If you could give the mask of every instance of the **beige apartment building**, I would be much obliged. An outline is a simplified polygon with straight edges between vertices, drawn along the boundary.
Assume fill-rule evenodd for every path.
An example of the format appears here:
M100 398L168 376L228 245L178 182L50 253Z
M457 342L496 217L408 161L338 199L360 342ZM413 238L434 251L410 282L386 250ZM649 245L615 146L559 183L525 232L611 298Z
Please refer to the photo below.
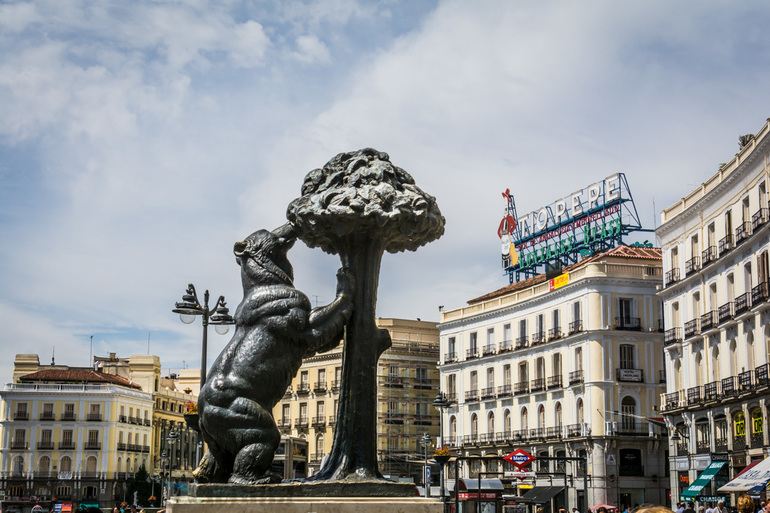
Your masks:
M432 404L438 391L438 332L435 322L387 318L377 318L376 323L379 328L389 330L393 346L383 354L378 363L378 410L377 441L379 469L383 474L394 477L411 477L419 481L424 458L423 448L419 444L420 439L426 432L434 441L439 433L439 416ZM302 438L308 441L308 476L319 470L324 456L331 450L338 406L342 365L342 344L335 350L306 359L286 392L285 396L274 408L274 417L282 435ZM305 469L297 468L295 473L302 474ZM296 466L304 465L302 461L295 461Z
M620 246L549 274L541 274L469 301L466 307L443 311L439 325L441 349L440 379L451 405L443 414L445 434L455 456L481 458L462 461L459 478L498 477L486 474L514 469L495 460L520 448L539 458L586 458L582 461L543 459L532 464L537 477L505 482L510 495L524 495L529 490L542 491L540 502L553 502L552 507L578 507L580 511L600 503L622 506L646 503L664 503L668 489L666 441L656 417L660 392L664 391L663 339L660 303L655 294L662 278L660 249Z
M665 306L665 357L669 377L662 405L670 433L672 497L703 501L719 496L718 488L754 462L764 459L770 448L770 440L766 429L770 399L769 359L770 347L770 306L768 290L768 252L770 245L768 190L770 186L770 124L770 119L756 134L742 137L740 149L730 161L721 165L710 179L661 214L662 224L656 231L662 246L665 284L659 295ZM711 463L723 465L704 489L690 493L688 486Z

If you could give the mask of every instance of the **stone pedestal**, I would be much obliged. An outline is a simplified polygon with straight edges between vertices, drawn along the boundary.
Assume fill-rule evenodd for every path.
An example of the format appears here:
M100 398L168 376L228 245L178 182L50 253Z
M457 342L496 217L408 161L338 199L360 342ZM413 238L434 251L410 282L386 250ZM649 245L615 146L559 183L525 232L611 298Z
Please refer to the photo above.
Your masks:
M287 483L263 485L198 484L189 486L189 496L171 498L166 506L169 513L373 513L381 512L404 513L443 513L442 504L439 499L417 497L415 484L382 481L329 481L313 483Z

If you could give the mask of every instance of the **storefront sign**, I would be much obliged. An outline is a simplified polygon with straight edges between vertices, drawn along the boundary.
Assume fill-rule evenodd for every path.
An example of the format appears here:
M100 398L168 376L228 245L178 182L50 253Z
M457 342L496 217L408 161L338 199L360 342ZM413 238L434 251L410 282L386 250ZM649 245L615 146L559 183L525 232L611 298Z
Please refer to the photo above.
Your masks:
M459 500L477 500L479 497L479 493L475 492L463 492L459 493ZM494 500L497 498L497 494L493 492L481 492L480 497L483 500Z

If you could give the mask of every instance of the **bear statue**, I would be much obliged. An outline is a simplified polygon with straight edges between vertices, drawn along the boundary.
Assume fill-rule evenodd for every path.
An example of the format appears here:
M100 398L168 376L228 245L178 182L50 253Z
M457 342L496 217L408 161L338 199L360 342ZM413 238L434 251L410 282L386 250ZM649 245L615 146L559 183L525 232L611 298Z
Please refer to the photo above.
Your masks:
M234 253L240 266L244 296L235 313L236 328L232 338L213 364L206 382L202 387L198 398L199 428L208 450L193 474L201 482L227 482L235 484L259 484L279 481L280 477L268 472L281 439L272 414L273 408L284 395L304 358L333 349L342 340L344 327L352 314L353 277L344 268L337 272L337 296L329 305L312 309L308 297L293 286L293 270L286 254L297 238L294 228L288 223L272 231L260 230L234 245Z

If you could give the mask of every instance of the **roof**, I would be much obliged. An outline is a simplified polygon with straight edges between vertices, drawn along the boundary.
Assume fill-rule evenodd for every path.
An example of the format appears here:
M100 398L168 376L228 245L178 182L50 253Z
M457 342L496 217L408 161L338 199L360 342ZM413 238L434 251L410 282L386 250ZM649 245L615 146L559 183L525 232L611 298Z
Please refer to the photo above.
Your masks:
M589 263L611 258L639 259L640 260L662 260L662 252L660 248L643 247L620 245L602 253L587 258L577 263L569 265L563 268L561 272L569 272L579 268ZM540 274L522 281L516 282L489 293L468 301L469 305L475 304L509 294L548 281L547 274Z
M38 382L59 383L98 383L113 384L137 389L141 390L141 386L138 384L119 376L105 373L88 369L43 369L33 373L24 375L19 378L22 383Z

